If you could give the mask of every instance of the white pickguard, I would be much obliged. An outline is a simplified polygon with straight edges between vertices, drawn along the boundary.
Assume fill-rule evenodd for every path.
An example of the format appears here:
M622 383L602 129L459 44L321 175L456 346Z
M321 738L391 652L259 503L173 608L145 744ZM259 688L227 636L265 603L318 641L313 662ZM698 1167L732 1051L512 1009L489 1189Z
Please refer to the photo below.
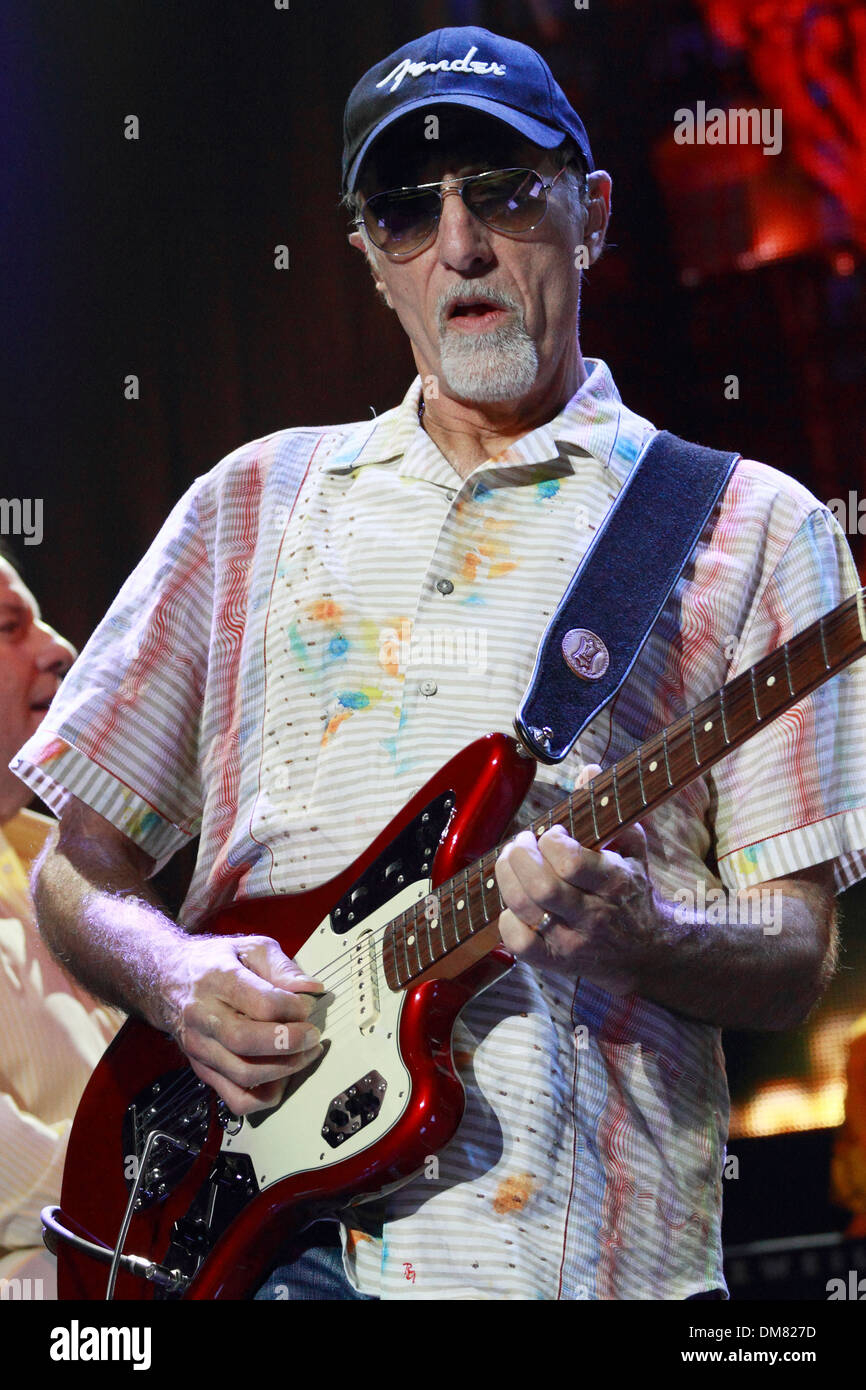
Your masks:
M309 1019L320 1029L327 1050L312 1071L304 1077L281 1106L255 1125L245 1121L236 1134L225 1131L221 1151L250 1155L260 1190L296 1173L328 1167L362 1152L383 1137L404 1112L410 1096L410 1076L398 1049L399 1021L405 997L403 991L393 992L386 985L381 959L381 934L388 923L430 893L430 882L425 879L410 885L348 932L335 934L327 917L294 957L308 975L334 984ZM374 1069L388 1082L378 1116L334 1148L321 1135L331 1100ZM376 936L378 1018L362 1027L353 946L372 931Z

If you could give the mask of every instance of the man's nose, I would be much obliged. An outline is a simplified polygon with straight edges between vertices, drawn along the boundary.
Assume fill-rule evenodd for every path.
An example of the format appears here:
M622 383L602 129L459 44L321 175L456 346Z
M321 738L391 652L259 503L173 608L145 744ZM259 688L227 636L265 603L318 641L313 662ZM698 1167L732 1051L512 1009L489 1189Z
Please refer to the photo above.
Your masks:
M40 671L55 674L60 679L67 673L77 657L77 651L68 641L47 624L41 621L35 625L39 636L39 642L36 661Z
M442 189L442 204L438 232L438 253L443 262L455 269L466 271L475 263L488 263L492 258L491 231L467 208L458 188Z

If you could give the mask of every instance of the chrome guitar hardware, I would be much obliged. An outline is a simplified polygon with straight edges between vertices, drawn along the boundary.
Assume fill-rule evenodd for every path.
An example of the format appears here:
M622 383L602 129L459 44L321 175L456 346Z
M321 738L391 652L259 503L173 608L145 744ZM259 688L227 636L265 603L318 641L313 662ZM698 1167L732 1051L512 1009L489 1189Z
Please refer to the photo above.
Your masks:
M326 1141L332 1148L336 1148L352 1135L376 1119L388 1084L378 1071L373 1070L331 1100L321 1132Z

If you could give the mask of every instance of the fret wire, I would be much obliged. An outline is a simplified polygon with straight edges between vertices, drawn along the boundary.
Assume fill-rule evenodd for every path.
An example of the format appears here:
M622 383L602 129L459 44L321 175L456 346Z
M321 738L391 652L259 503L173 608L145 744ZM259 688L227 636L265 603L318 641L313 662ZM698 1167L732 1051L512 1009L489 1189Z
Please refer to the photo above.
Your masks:
M442 903L438 893L436 893L437 906L436 927L434 928L425 911L423 916L424 924L424 932L429 960L425 963L421 957L422 969L433 965L437 957L434 953L432 932L437 929L441 930L442 912ZM419 950L419 958L421 954Z
M497 850L492 853L492 861L490 871L490 875L494 882L494 886L492 890L499 905L499 912L505 911L505 905L502 898L498 882L495 875L495 862L498 855ZM551 818L551 827L553 822Z
M792 697L795 693L792 678L790 663L789 644L785 642L782 649L783 653L787 683L788 683L789 693Z
M719 705L722 727L724 743L729 745L730 741L727 730L725 703L725 698L724 694L725 688L724 685L719 691Z
M617 766L615 762L612 767L612 784L614 796L617 818L620 823L623 819L621 814L618 789Z
M573 814L573 804L570 798L569 800L568 805L568 818L571 836L572 839L575 839L575 832Z
M417 957L417 967L413 971L413 976L419 975L424 968L423 960L421 960L421 930L418 924L418 909L414 910L414 918L411 933L414 937L412 948ZM421 908L421 919L425 923L424 908Z
M667 727L662 732L664 758L668 782L671 787L674 785L671 773L669 758L668 746Z
M831 665L827 651L825 634L824 629L824 620L823 616L819 621L818 627L824 661L825 669L829 670Z
M485 884L486 874L484 868L484 862L482 858L479 864L480 871L479 876L481 899L481 906L483 921L488 921L485 895Z
M422 929L427 927L426 906L426 895L413 910L412 930L410 934L414 937L413 949L417 957L417 967L414 973L420 973L425 967L423 959L421 946L422 942Z
M407 936L405 919L406 915L405 910L401 915L403 919L401 930L403 952L405 963L405 983L407 983L411 977L411 968L409 962L408 955Z
M749 671L751 689L756 718L760 721L762 718L758 704L757 693L756 679L753 666Z
M441 957L441 947L444 943L445 936L444 921L444 901L441 891L435 889L438 909L435 929L428 921L427 928L427 939L431 965Z
M491 915L487 906L485 893L493 893L499 896L494 870L492 864L488 871L486 864L486 858L481 860L482 874L483 874L482 881L483 885L482 892L482 897L484 917L485 923L491 921ZM493 882L493 887L488 889L485 882L489 876Z
M453 934L455 939L453 945L459 944L459 932L457 924L457 913L454 883L453 877L449 882L450 897L451 901L452 920L451 925ZM447 939L443 928L443 946L447 947Z
M446 927L445 923L446 895L444 891L447 885L442 884L442 890L437 891L438 904L439 908L436 927L433 929L435 936L431 938L431 962L440 959L446 944Z
M468 867L463 871L466 919L470 929L469 935L474 930L473 925L471 907L471 894L469 878L469 870ZM463 939L459 932L459 926L455 921L455 932L459 942Z
M589 792L590 806L593 824L593 829L596 842L600 841L600 836L597 818L593 785L591 780L588 787Z
M640 749L636 749L636 762L641 796L644 807L647 805L647 798L645 793L642 766L641 763Z
M688 716L693 749L696 766L701 766L701 759L698 751L695 726L694 712L690 710Z

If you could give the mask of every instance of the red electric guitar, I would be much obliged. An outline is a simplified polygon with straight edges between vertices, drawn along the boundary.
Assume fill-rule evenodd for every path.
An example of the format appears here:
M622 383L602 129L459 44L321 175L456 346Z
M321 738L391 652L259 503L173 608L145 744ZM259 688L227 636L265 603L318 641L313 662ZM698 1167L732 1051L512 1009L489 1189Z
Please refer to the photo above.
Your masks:
M505 833L533 779L535 764L507 735L492 734L473 743L435 775L361 856L335 879L305 894L240 902L205 925L209 932L267 934L327 987L312 1017L322 1033L325 1051L315 1065L293 1079L278 1107L239 1119L193 1073L173 1041L140 1022L128 1021L109 1048L85 1091L70 1137L60 1208L45 1215L58 1247L60 1298L102 1298L142 1298L237 1299L248 1297L264 1279L282 1244L317 1216L334 1213L407 1180L456 1133L465 1100L451 1057L451 1029L463 1005L514 965L501 946L496 923L503 906L495 882L496 841ZM863 589L532 823L537 835L560 823L582 844L599 848L866 651L866 608Z

